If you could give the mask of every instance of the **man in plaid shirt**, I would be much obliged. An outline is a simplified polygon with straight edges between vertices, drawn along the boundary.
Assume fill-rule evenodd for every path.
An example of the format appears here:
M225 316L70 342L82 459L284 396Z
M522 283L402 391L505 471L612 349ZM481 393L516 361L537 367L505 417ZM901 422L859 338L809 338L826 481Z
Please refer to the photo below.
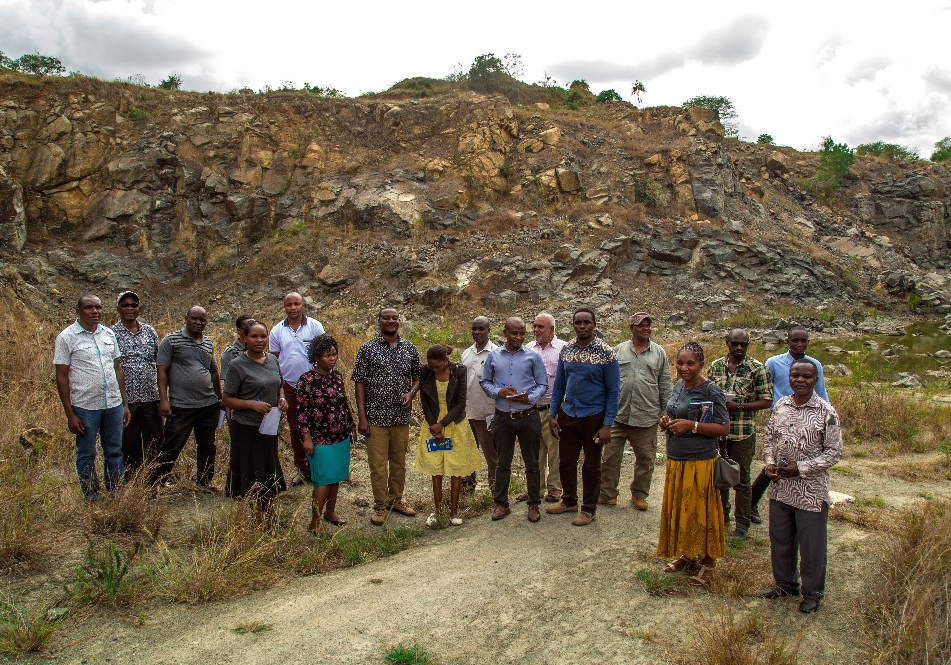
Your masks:
M768 371L764 365L747 354L750 338L746 330L734 329L725 338L728 349L728 355L712 362L707 376L726 393L726 404L731 420L731 429L726 441L726 454L740 465L740 482L735 488L735 529L732 537L746 539L750 524L751 506L750 466L756 449L756 411L770 408L772 404L772 382ZM725 522L729 523L730 507L730 489L721 489Z

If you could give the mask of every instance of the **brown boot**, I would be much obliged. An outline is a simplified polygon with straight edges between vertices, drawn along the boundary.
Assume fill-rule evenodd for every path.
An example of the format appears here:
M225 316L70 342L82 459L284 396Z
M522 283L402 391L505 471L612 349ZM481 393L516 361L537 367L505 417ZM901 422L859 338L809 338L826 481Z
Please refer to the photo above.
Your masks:
M574 519L571 523L576 526L584 526L588 525L595 520L595 515L584 511L581 511Z
M571 512L578 512L578 506L567 506L562 502L546 508L546 512L549 514L561 514Z

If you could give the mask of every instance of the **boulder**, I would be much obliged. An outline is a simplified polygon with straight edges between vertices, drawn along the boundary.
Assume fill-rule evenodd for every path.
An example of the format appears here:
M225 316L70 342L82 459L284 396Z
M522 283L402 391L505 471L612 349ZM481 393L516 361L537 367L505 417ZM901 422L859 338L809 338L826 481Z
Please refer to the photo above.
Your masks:
M823 371L825 375L834 376L851 376L853 372L848 366L843 363L831 363L823 365Z
M354 278L343 266L328 264L322 268L316 277L326 286L332 288L340 288L352 282Z
M684 264L690 261L693 253L692 249L673 239L660 237L653 240L648 250L648 256L658 261L677 264Z
M715 328L714 321L706 320L701 323L701 332L713 332Z
M573 170L561 168L557 168L555 171L559 189L565 193L573 193L578 191L582 188L579 174Z
M830 505L838 505L843 504L854 503L855 499L853 496L838 492L832 491L830 490L828 493L830 501Z
M941 359L947 359L951 358L951 351L941 349L933 353L933 357Z
M921 379L917 374L905 372L896 374L896 380L890 384L894 387L920 387L923 385Z
M788 158L781 152L774 150L766 160L765 165L770 172L780 175L789 172Z
M825 349L828 353L837 355L844 353L844 350L840 347L832 345L834 346L829 346Z
M540 133L539 136L540 140L547 146L557 146L561 137L561 130L553 127Z

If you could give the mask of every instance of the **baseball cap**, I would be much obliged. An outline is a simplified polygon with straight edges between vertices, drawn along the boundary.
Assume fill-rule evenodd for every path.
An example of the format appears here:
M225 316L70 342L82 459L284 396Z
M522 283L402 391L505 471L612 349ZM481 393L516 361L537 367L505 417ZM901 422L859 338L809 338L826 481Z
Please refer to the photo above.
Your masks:
M132 297L138 304L140 301L139 297L134 291L128 290L120 293L117 298L117 306L125 297Z
M636 326L640 324L645 320L648 320L652 322L652 318L648 312L642 312L637 312L629 317L629 326Z

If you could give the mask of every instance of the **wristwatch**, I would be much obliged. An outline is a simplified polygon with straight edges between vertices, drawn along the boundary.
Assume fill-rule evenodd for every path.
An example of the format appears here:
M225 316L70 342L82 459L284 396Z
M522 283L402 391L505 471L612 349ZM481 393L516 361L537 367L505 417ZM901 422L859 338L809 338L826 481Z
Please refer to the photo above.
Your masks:
M693 433L697 433L697 431L699 423L698 421L695 421L694 424L692 431Z

